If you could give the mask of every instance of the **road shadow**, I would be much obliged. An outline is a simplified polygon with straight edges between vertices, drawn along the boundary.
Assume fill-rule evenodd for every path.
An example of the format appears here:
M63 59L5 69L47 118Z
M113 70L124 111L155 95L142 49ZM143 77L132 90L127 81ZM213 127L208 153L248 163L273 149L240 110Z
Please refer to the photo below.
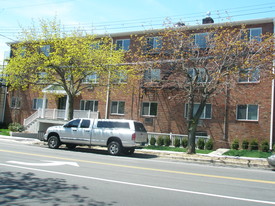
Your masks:
M108 203L100 201L97 201L88 197L80 195L82 190L89 190L85 187L80 187L75 184L70 184L66 183L66 180L59 178L38 178L34 173L8 172L0 172L0 205L26 206L33 205L50 205L57 206L61 205L90 206L109 206L116 205L118 202L112 202Z
M102 149L93 148L77 147L75 149L69 150L69 149L65 147L61 147L60 150L65 150L74 152L91 153L101 155L110 155L107 150L108 149L103 147ZM126 157L133 158L148 159L155 158L159 157L157 155L147 154L137 153L133 153L135 154L129 155L122 154L119 156L124 156Z

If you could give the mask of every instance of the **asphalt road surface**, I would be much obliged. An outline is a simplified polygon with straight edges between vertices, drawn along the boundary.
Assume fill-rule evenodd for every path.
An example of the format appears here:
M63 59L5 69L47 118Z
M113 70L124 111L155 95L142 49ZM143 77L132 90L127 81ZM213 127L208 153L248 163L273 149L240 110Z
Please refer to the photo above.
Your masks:
M130 156L111 156L104 150L78 148L72 152L64 148L53 150L44 146L30 145L0 140L0 205L24 206L53 205L57 206L62 205L104 206L121 205L129 206L140 205L144 206L181 205L191 206L196 205L211 206L215 205L232 206L275 205L275 171L270 170L248 169L210 166L198 164L187 163L183 161L157 158L155 155L137 154Z

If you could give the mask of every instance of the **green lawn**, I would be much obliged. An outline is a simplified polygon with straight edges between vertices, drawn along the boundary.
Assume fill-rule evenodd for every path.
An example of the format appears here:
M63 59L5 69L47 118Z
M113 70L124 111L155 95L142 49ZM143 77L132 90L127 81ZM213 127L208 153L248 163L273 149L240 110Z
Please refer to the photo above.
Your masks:
M262 158L266 158L272 155L272 152L266 152L258 151L242 150L229 150L229 151L223 154L223 155L234 156L247 157Z
M10 136L10 130L6 129L0 129L0 135Z
M156 150L169 151L182 152L186 152L187 150L186 148L178 147L174 147L158 146L152 146L150 145L143 148L144 149ZM207 154L213 151L211 150L196 150L196 153Z
M253 151L247 150L229 150L229 151L223 154L223 155L232 156L247 157L262 158L266 158L272 155L272 152ZM185 152L188 150L185 148L181 148L183 147L178 148L174 147L156 146L152 146L150 145L143 148L144 149L156 150L169 151L181 152ZM212 150L196 150L196 153L205 154L207 154L213 152Z

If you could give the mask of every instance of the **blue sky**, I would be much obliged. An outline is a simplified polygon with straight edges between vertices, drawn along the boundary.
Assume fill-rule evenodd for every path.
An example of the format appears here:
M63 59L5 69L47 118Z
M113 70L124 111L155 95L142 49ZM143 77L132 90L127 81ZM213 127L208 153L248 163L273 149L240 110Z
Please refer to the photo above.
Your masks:
M17 39L17 35L20 30L20 26L25 28L40 19L50 19L56 16L67 29L80 26L91 32L98 33L113 33L132 30L132 31L156 28L162 26L164 21L168 21L175 22L182 21L189 25L200 24L201 19L205 17L207 11L211 11L211 17L217 22L233 21L258 18L275 17L275 4L274 0L233 0L229 1L215 0L128 0L29 0L25 1L21 0L0 0L0 63L4 57L4 51L8 51L9 47L5 43Z

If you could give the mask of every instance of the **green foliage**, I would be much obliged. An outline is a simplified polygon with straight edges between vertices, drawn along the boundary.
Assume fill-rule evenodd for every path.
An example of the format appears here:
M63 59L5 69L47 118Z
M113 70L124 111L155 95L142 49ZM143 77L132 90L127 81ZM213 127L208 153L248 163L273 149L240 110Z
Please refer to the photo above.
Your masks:
M164 145L167 147L169 147L171 143L171 140L169 136L165 136L164 141Z
M159 146L163 146L164 144L164 140L163 136L159 136L157 139L157 145Z
M259 149L259 145L257 141L258 140L252 140L250 144L250 150L258 150Z
M207 140L205 144L205 149L208 150L213 150L214 144L214 142L212 138L211 138Z
M235 139L232 144L231 147L232 149L237 150L239 149L239 141Z
M185 148L188 146L188 139L187 138L183 138L182 141L182 147Z
M273 154L270 152L265 152L253 150L254 151L246 150L229 150L229 151L223 154L223 155L234 156L249 157L262 158L266 158Z
M0 129L0 135L9 136L10 136L10 130L6 129Z
M9 130L13 132L20 132L24 131L24 126L19 123L10 123L8 127Z
M155 146L156 142L156 138L155 137L151 137L150 141L150 145Z
M125 66L109 66L112 65L117 65L124 62L125 53L123 51L114 49L112 39L106 35L103 37L89 34L83 30L76 29L70 32L62 32L63 26L55 19L51 20L40 20L38 26L34 24L31 28L23 29L20 33L19 41L11 45L13 56L10 60L4 71L4 76L7 83L11 89L16 89L20 88L27 89L29 85L36 90L40 90L47 85L55 85L65 90L69 98L73 99L83 90L91 87L92 81L87 78L95 74L102 77L110 77L109 82L113 83L111 87L123 87L124 84L118 84L115 82L120 74L130 77L135 71ZM73 113L73 106L69 106L69 117L71 120ZM69 100L69 104L72 105L74 101ZM88 84L83 84L84 79ZM105 90L99 90L103 92Z
M269 145L268 141L263 141L261 144L261 151L264 152L268 152L269 150Z
M174 143L175 148L176 147L180 147L180 139L177 137L176 136Z
M144 149L150 149L155 150L168 151L181 152L185 152L188 151L184 148L178 147L173 147L157 146L148 146L143 148ZM207 154L213 151L211 150L196 150L196 153Z
M242 145L242 149L247 150L249 147L249 141L247 140L243 140Z
M199 138L197 142L197 145L198 149L202 149L200 150L204 149L205 145L205 142L203 138Z

